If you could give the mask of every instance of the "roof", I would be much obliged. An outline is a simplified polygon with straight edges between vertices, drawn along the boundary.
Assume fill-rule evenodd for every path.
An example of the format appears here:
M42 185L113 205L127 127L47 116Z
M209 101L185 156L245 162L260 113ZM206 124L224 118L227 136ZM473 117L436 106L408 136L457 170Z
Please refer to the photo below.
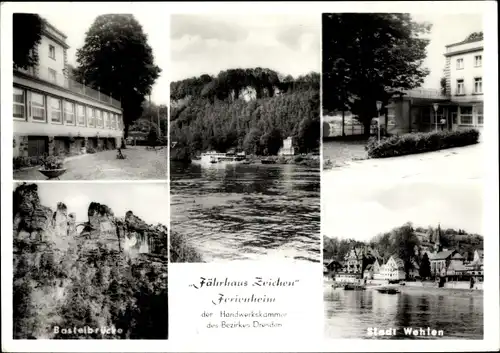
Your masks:
M457 252L456 254L451 257L454 259L464 259L464 257Z
M476 33L471 33L466 39L460 42L450 44L445 46L446 47L458 46L458 45L470 43L474 42L483 41L484 39L483 32L474 32Z
M455 251L456 250L448 250L446 251L442 251L436 254L433 254L432 260L444 260L450 257Z

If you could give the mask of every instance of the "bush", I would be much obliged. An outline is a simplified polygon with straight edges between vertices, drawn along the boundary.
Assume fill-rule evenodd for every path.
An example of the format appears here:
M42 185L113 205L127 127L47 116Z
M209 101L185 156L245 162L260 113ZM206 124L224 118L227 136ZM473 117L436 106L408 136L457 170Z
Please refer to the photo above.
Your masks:
M90 154L92 154L96 153L96 150L92 147L87 147L86 152Z
M300 155L294 157L294 162L297 163L301 162L304 158Z
M371 137L365 147L370 158L381 158L406 155L439 150L448 148L465 146L478 143L480 131L473 129L468 129L459 131L443 131L423 133L412 133L385 138L378 142L376 137Z
M13 169L18 169L31 166L31 159L28 157L14 157L13 160Z
M60 158L56 156L44 156L41 160L42 168L45 170L63 169L63 159Z
M204 262L201 255L192 245L188 243L186 237L180 234L175 232L171 232L170 237L170 262L195 262L197 263Z

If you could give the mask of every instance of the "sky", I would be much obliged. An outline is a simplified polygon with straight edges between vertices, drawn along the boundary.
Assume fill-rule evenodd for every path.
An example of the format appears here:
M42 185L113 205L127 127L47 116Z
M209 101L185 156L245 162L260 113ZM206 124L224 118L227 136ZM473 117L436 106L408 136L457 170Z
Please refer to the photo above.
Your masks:
M47 206L55 211L58 202L63 202L68 208L68 213L75 213L77 222L83 222L88 220L87 214L89 203L94 202L104 204L111 208L117 217L124 217L126 212L130 210L137 216L149 224L155 224L159 223L168 226L169 222L169 197L167 184L163 183L38 183L39 196L42 205Z
M345 184L328 188L327 192L322 192L322 232L326 237L351 238L362 241L370 240L374 236L380 233L386 232L407 222L411 222L416 226L437 226L439 222L443 228L465 229L467 231L484 235L482 231L483 219L483 191L481 183L475 182L452 183L448 182L410 182L387 183L374 187L373 182Z
M445 66L445 59L444 55L446 45L460 42L473 32L483 31L483 19L481 14L468 13L466 14L431 14L428 11L424 14L412 14L413 19L418 22L428 22L432 24L431 33L427 36L430 40L427 50L427 58L424 63L424 66L430 69L431 73L427 76L422 88L429 88L440 89L440 79L443 75L443 70Z
M155 60L155 64L161 68L163 72L154 84L151 97L151 101L158 104L168 104L169 100L168 94L169 80L167 69L170 53L166 44L165 34L168 29L168 24L165 19L166 15L150 13L146 14L142 13L134 13L135 17L142 26L145 34L147 35L149 44L152 48ZM67 43L70 47L68 50L68 62L76 67L76 51L83 46L85 38L85 34L92 24L97 16L104 14L98 11L93 12L91 7L86 7L85 10L69 17L66 13L48 12L43 12L39 14L67 36Z
M290 74L294 77L314 71L319 72L321 67L320 46L321 15L299 16L295 14L279 15L262 14L258 15L243 15L172 15L171 20L171 77L173 82L205 73L215 75L221 71L233 68L247 68L260 67L272 69L284 74Z

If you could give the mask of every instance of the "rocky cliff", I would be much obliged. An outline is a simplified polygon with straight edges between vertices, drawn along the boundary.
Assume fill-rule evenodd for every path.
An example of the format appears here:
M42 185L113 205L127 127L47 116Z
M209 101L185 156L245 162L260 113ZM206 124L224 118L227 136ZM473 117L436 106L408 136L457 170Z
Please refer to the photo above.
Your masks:
M34 243L51 243L61 245L62 241L71 243L75 239L86 239L86 246L104 246L109 250L121 252L130 256L135 256L142 253L163 255L167 256L167 228L163 225L149 225L131 211L127 212L123 217L117 217L112 210L106 205L95 202L90 203L87 214L88 221L80 224L76 224L76 214L68 212L67 206L59 201L55 211L41 204L38 194L36 184L24 184L17 187L14 193L14 240L30 240Z
M55 210L41 204L37 185L24 183L15 189L13 209L14 271L14 338L138 338L164 339L168 333L167 282L168 271L167 242L167 228L162 225L149 225L131 211L118 218L108 206L95 202L89 204L86 222L77 224L76 217L63 202L58 203ZM115 337L105 337L101 335L82 337L78 335L64 336L54 333L53 326L72 327L80 324L121 328L123 333Z

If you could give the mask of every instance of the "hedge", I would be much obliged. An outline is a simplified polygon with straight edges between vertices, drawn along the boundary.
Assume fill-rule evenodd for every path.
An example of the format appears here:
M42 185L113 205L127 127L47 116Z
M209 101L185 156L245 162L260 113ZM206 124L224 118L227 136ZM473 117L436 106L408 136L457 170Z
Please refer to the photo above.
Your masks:
M371 137L365 147L370 158L382 158L421 153L426 152L435 151L448 148L465 146L478 143L480 132L474 129L468 129L457 131L442 131L422 133L411 133L398 136L393 136L385 138L378 142L376 137Z

